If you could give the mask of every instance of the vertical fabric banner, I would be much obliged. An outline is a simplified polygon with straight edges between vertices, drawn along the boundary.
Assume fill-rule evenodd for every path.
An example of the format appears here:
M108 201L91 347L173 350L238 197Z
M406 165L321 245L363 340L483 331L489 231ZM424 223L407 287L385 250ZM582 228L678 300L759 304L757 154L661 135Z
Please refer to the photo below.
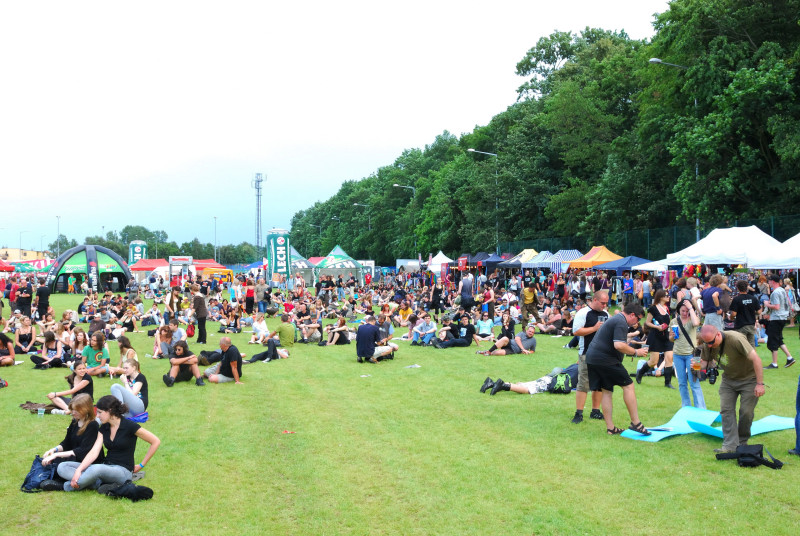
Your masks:
M267 258L269 266L269 279L274 280L276 275L282 275L289 279L291 274L289 231L284 229L271 229L267 235Z

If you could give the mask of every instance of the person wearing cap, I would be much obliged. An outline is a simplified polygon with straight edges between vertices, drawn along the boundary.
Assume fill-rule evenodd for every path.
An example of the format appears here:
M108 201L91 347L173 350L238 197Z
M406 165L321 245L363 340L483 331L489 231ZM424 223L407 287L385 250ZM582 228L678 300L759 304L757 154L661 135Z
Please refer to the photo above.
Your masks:
M772 369L778 369L778 349L782 350L786 356L786 363L783 368L791 367L795 362L783 340L783 329L786 324L789 317L790 309L786 291L781 284L781 279L778 275L774 274L769 276L769 286L771 290L769 302L764 304L770 311L770 317L767 327L767 347L770 351L772 356L772 363L765 368Z
M497 356L519 354L534 354L536 348L535 329L536 325L531 322L526 327L525 331L518 334L512 339L505 337L500 338L489 350L476 352L481 355L493 355Z

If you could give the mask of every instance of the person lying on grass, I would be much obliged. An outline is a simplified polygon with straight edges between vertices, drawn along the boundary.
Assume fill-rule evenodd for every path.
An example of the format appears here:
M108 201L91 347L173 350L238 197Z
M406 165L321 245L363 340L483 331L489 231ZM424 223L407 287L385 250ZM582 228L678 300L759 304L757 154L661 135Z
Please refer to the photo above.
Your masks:
M190 350L186 341L178 341L173 348L173 353L169 355L170 371L161 378L168 387L172 387L175 382L189 381L193 377L197 386L205 386L202 375L198 366L198 359Z
M535 380L527 382L513 383L505 382L500 378L493 380L488 376L479 390L482 394L489 390L491 395L495 395L498 391L508 391L523 394L534 394L547 392L552 393L556 384L555 379L560 374L565 373L570 376L571 385L577 385L578 377L578 364L574 363L563 369L559 367L554 368L551 372L544 376Z
M271 333L266 337L264 344L268 347L266 351L255 355L247 362L252 363L256 361L263 361L267 362L281 358L288 358L288 347L294 346L295 326L290 321L290 316L284 313L281 317L281 324Z

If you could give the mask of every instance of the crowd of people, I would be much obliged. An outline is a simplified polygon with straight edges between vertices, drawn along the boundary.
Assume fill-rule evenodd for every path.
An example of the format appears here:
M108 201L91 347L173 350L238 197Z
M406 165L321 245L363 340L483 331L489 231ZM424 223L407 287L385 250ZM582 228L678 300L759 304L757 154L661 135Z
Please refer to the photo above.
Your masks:
M73 416L64 441L43 456L49 463L59 461L58 479L47 484L46 489L83 489L133 480L157 450L161 440L134 422L146 417L151 388L141 369L138 354L128 335L146 331L153 337L152 358L169 361L162 382L169 388L180 382L242 384L245 365L285 359L301 345L344 346L354 343L357 362L374 363L393 359L403 343L436 351L473 345L482 356L531 355L537 351L537 336L565 337L564 348L577 348L578 356L565 369L577 404L571 423L580 424L591 391L591 419L604 420L610 436L623 432L613 421L613 390L619 386L630 420L629 430L649 435L639 416L635 387L648 375L663 376L665 386L671 389L676 378L682 406L706 407L700 383L721 364L720 402L724 440L719 452L730 452L747 441L756 403L764 393L764 371L778 368L778 353L783 351L787 368L795 362L783 339L784 328L800 309L792 283L774 274L755 278L749 274L678 278L668 282L645 275L608 278L605 273L548 274L526 270L519 274L466 273L456 281L421 277L382 278L369 285L361 285L354 276L322 277L313 289L296 275L287 288L266 284L262 277L242 277L227 285L215 285L201 278L165 288L130 284L125 294L87 292L74 309L55 312L49 303L49 293L43 281L11 278L3 291L13 313L0 321L0 365L18 364L23 356L29 357L35 369L68 368L67 388L46 394L53 411ZM486 379L480 392L554 393L557 373L531 381L515 383ZM241 333L243 325L252 327L248 343L264 347L249 359L233 344L230 334ZM206 345L208 320L219 324L218 348L193 352L188 343L195 329L193 345ZM95 398L97 378L119 379L97 403L97 416L90 407ZM135 436L151 444L140 464L134 464ZM766 343L773 361L763 368L754 347ZM623 357L642 358L634 372L626 369ZM142 293L152 293L154 304L145 310ZM265 319L278 315L281 322L271 331ZM118 366L113 366L111 353L119 353Z

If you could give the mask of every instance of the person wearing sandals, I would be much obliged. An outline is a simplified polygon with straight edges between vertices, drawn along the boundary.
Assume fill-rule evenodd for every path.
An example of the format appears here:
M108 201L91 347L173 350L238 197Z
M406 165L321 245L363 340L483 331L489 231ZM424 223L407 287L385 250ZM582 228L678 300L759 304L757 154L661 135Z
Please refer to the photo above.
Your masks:
M67 430L63 441L42 455L42 465L46 467L57 460L61 462L68 461L82 462L91 450L96 441L99 429L99 423L95 420L96 416L93 399L87 394L79 394L73 398L69 405L71 410L72 420ZM64 479L55 478L46 480L41 483L40 488L45 491L60 491L64 489ZM104 457L102 452L97 456L101 463Z
M145 412L149 402L149 391L146 377L140 373L139 362L134 359L128 359L123 363L122 372L121 383L111 385L110 392L114 396L128 408L128 412L123 415L126 419Z
M147 431L138 424L122 417L129 409L114 396L106 395L97 401L97 414L100 421L99 434L92 448L82 462L62 462L58 467L58 475L65 480L64 491L70 491L84 489L88 487L98 488L103 484L120 484L138 478L133 475L141 472L160 446L160 439L151 432ZM135 465L135 453L137 437L149 443L149 447L141 463ZM102 463L97 463L104 446L107 451Z
M616 385L623 389L623 398L631 420L629 429L644 435L650 435L649 431L643 426L639 418L637 401L631 376L622 364L624 355L639 357L647 354L647 349L635 349L627 341L628 328L637 325L645 314L640 304L631 301L622 310L602 324L587 351L586 356L591 391L602 391L601 407L609 436L619 434L624 431L613 424L613 390Z
M71 411L68 405L71 400L68 396L77 396L84 393L93 399L93 381L91 375L88 374L86 364L81 362L77 362L74 367L74 372L65 378L70 386L69 390L57 392L50 392L47 396L50 401L62 411L66 414L70 414Z

